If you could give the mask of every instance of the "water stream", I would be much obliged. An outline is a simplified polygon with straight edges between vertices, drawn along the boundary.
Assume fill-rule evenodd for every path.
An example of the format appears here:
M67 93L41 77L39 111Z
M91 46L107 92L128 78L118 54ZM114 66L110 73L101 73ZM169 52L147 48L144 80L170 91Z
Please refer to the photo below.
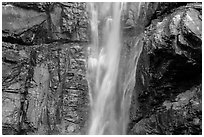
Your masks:
M138 59L141 49L141 48L133 50L133 60L126 63L131 63L131 65L126 66L127 64L121 65L121 49L122 44L121 21L121 13L124 7L124 3L89 3L89 9L91 12L91 21L92 43L89 48L88 67L87 75L89 86L90 103L91 107L90 125L89 129L88 134L100 135L101 134L126 134L127 126L129 118L129 111L131 99L132 91L134 89L136 68ZM103 24L99 21L102 17L105 20ZM125 63L127 58L122 61ZM138 40L136 40L136 45L138 44Z

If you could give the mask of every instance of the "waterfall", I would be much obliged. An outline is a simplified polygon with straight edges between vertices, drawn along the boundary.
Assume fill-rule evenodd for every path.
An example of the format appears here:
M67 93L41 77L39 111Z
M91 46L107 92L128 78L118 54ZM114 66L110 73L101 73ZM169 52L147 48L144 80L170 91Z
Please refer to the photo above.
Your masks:
M129 110L131 97L132 93L128 90L134 90L129 88L130 84L133 88L135 81L128 77L134 77L136 72L136 68L134 68L134 72L128 72L124 78L121 74L124 74L124 70L118 70L121 67L121 69L126 68L126 66L121 66L119 68L121 55L121 47L122 43L121 38L121 24L120 22L121 14L124 4L122 3L89 3L89 9L91 12L91 22L92 42L88 50L89 52L88 61L87 76L89 88L90 102L91 109L90 120L90 125L89 129L88 134L93 134L97 135L106 134L126 134L126 130L128 122L129 116ZM136 63L132 63L134 67L136 67ZM138 57L139 53L134 56ZM103 22L99 22L100 18ZM135 62L134 58L132 62ZM120 74L119 76L119 72L123 72Z

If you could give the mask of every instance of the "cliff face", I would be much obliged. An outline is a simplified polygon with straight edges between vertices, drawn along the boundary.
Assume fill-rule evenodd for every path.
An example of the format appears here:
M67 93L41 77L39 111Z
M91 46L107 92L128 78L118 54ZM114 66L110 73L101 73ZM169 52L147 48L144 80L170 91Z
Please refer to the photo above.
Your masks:
M89 113L90 108L89 104L88 89L86 77L86 70L87 46L90 42L90 32L89 15L86 9L86 3L63 3L59 2L53 3L19 3L3 3L2 8L2 120L2 126L3 134L86 134L88 125ZM202 7L201 3L140 3L127 3L127 7L122 16L123 44L121 56L121 63L126 63L127 76L132 86L128 90L132 91L129 125L127 131L128 134L201 134L202 108L202 92L201 88L202 74L202 47ZM138 48L142 48L137 64L135 64L135 55L137 54ZM136 72L136 76L131 76L132 72Z
M2 43L3 55L2 59L3 73L2 81L3 89L3 134L78 134L88 117L88 96L87 82L85 78L85 50L88 40L88 16L85 9L86 8L84 3L7 3L3 5L3 45Z
M135 89L133 99L132 108L130 114L131 121L129 127L130 134L202 134L201 124L202 126L202 101L201 97L202 91L201 89L202 73L202 32L201 4L189 4L185 6L181 6L173 10L168 14L159 19L153 20L150 26L148 26L144 32L142 40L143 48L138 64ZM133 105L135 101L139 104L137 108Z

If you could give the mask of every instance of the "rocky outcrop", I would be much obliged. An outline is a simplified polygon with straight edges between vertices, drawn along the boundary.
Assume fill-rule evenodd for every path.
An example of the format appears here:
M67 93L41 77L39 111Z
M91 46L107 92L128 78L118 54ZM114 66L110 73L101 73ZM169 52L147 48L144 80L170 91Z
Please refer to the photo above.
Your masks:
M180 7L173 12L162 18L161 19L153 20L151 25L147 29L144 34L143 43L143 49L138 63L135 92L134 92L132 105L130 115L131 123L130 121L129 128L130 134L201 134L201 123L194 124L194 117L197 121L201 121L201 107L195 107L190 101L195 101L198 106L201 106L201 98L199 98L201 93L202 65L201 60L202 52L201 48L202 42L202 25L201 10L199 4L190 4L186 6ZM138 101L139 106L136 109L134 105L134 100ZM165 109L163 107L167 103L170 107ZM176 104L178 108L172 107ZM181 112L185 112L185 116L184 116ZM183 96L181 100L180 96ZM173 120L167 120L168 118Z

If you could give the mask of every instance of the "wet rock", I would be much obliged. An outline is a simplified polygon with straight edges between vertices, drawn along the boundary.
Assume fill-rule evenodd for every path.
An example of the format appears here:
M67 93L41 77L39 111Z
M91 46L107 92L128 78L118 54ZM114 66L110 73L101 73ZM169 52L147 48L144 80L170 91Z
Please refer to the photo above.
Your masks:
M199 121L196 117L195 120L191 114L185 114L189 116L183 118L180 113L184 110L179 106L188 105L189 106L188 111L194 111L193 106L189 101L191 97L196 99L197 95L193 92L201 87L196 88L196 85L200 85L201 81L201 51L201 27L200 23L202 22L199 17L201 13L193 7L193 3L191 6L184 6L175 10L170 14L161 18L152 21L152 23L145 32L143 42L144 46L138 63L136 88L137 94L136 99L133 98L133 104L134 100L138 100L139 107L132 106L130 112L130 117L131 121L129 125L130 134L200 134L201 130L199 126L195 128L187 128L185 124L192 126L186 119L192 119L195 123ZM168 112L164 111L160 108L162 104L175 99L177 97L176 101L174 105L167 105ZM172 117L171 119L176 121L172 123L164 117ZM158 121L162 121L164 123L155 123ZM190 18L192 14L197 16ZM197 43L195 46L190 42ZM135 124L134 130L131 130ZM189 35L192 39L188 38ZM188 21L192 19L190 23ZM180 96L186 96L184 98Z
M196 54L200 55L201 39L201 30L202 32L201 25L201 19L199 19L200 13L200 12L194 9L190 8L191 7L187 8L184 7L183 9L181 8L176 11L173 13L167 16L161 20L155 20L157 21L152 24L156 24L150 27L150 29L154 29L156 31L151 31L154 38L153 38L155 42L153 42L154 48L157 49L165 48L170 49L169 53L173 48L175 50L171 52L176 52L176 54L183 55L190 59L195 58L194 54ZM192 44L193 43L197 42L195 43L197 43L195 48ZM191 14L196 15L195 17L191 18ZM192 23L191 25L189 22L190 18ZM192 39L191 39L188 37L192 37ZM193 40L194 37L195 40ZM188 34L186 33L189 32Z
M202 38L202 22L201 13L199 11L192 8L190 8L187 10L182 22L183 23L182 30L183 38L179 36L179 41L183 47L180 47L183 49L188 52L190 52L190 56L189 54L188 56L193 59L191 60L196 60L200 62L201 62L199 56L201 56L201 52ZM189 44L186 44L187 43Z
M158 3L154 3L148 2L149 3L141 2L129 2L124 5L125 7L123 15L123 19L125 24L125 28L130 28L137 27L139 26L144 28L147 24L148 25L151 18L156 10L158 6Z
M165 16L168 16L169 13L171 13L177 8L184 5L187 5L187 3L183 2L178 3L158 2L135 2L130 2L125 4L125 8L123 14L122 20L123 20L125 32L128 31L134 34L131 35L136 35L146 27L150 25L152 20L161 18ZM134 31L137 31L137 33L135 32ZM130 30L135 30L133 31L132 31Z
M166 134L170 135L185 134L200 134L202 133L201 126L202 124L200 120L201 120L202 115L201 110L202 112L201 91L201 86L197 86L185 92L180 94L176 97L174 101L170 101L170 100L164 102L161 107L158 108L153 114L148 117L143 119L137 123L134 127L131 132L131 134Z
M144 31L144 28L150 24L151 19L156 11L157 7L158 7L158 3L154 3L148 2L147 3L143 2L137 3L139 2L129 2L124 5L125 7L124 12L123 10L122 16L123 30L124 36L135 37L137 36Z
M157 11L156 13L155 11L155 14L153 18L154 19L158 17L159 18L161 18L165 16L169 16L167 15L173 13L176 9L180 7L185 6L189 3L185 2L172 2L174 3L168 2L158 2Z
M186 13L183 20L183 29L184 29L183 31L184 35L193 35L193 34L198 38L196 39L201 39L202 33L201 35L202 29L202 20L200 12L192 8L189 8L186 12Z

